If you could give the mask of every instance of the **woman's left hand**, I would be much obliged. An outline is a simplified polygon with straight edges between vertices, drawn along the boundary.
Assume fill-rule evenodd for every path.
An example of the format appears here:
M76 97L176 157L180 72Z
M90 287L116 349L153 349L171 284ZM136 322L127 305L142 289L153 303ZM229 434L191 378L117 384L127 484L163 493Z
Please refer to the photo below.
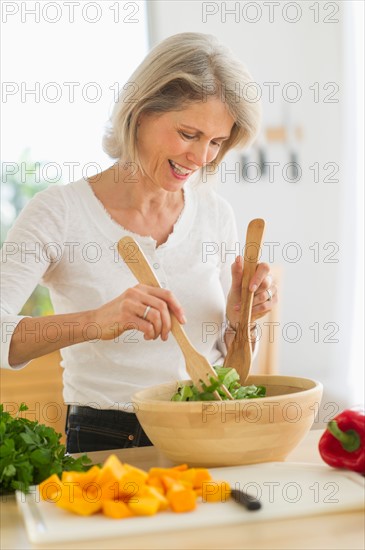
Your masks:
M254 322L268 313L277 302L277 288L274 282L271 274L269 265L265 263L258 263L256 271L249 284L249 289L254 292L254 296L251 317L251 322ZM241 290L243 270L243 257L239 255L231 266L232 278L232 283L230 291L228 295L226 311L227 318L232 327L235 327L240 318L241 298Z

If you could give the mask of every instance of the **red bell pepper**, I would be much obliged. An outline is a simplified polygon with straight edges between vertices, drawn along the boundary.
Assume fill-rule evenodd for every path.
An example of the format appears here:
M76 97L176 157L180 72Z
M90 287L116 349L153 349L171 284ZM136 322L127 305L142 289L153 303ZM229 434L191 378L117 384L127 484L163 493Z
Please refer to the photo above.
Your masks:
M349 469L365 475L365 415L364 411L350 409L344 411L338 415L327 424L327 428L319 442L319 451L323 460L332 467Z

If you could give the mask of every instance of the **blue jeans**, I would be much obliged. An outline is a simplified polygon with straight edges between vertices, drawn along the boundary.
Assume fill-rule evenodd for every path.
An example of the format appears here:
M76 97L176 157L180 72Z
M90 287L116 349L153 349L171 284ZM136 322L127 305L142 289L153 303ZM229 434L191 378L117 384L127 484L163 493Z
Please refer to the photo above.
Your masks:
M151 446L152 443L143 430L135 414L122 411L112 410L104 410L94 409L90 407L77 407L77 412L73 411L73 407L68 407L68 411L66 423L66 434L67 438L66 447L67 453L72 453L89 452L102 450L121 449L134 447Z

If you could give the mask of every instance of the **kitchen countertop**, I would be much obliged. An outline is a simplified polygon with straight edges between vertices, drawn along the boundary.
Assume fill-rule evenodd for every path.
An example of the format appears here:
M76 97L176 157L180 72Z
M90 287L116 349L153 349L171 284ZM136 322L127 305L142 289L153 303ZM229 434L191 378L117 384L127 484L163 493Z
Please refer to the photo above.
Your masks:
M119 539L103 539L95 541L91 540L68 544L47 546L47 550L52 548L65 550L72 549L163 549L234 549L301 550L342 549L364 549L365 539L365 520L363 512L359 511L280 520L257 523L208 528L152 534L147 534ZM32 545L28 539L23 521L13 496L2 497L0 521L1 529L0 549L5 550L19 550L46 547ZM171 464L153 447L147 447L115 451L122 461L147 469L152 466L167 466ZM303 441L287 458L287 462L306 462L314 464L323 464L317 449L318 441L323 431L312 429ZM94 462L102 462L112 451L88 453Z

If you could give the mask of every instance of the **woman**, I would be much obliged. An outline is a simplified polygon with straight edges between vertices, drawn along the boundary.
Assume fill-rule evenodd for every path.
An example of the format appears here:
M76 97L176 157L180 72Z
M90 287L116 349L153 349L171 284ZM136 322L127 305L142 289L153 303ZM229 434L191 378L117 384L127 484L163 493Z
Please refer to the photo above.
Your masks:
M191 185L191 180L202 180L202 173L216 167L231 147L247 145L255 136L259 122L259 106L242 92L251 78L242 65L212 36L195 33L183 33L169 38L153 49L132 76L116 104L104 142L105 149L117 163L89 180L82 179L65 186L52 187L36 195L23 211L8 236L11 253L6 255L3 266L2 293L3 367L19 369L32 359L59 349L62 354L65 403L70 404L67 427L67 450L71 453L151 444L133 412L132 395L144 387L187 377L181 352L170 335L170 311L176 315L196 347L213 364L221 364L239 316L243 259L227 253L238 241L232 208L205 183ZM117 253L117 242L128 233L137 240L152 265L163 289L138 284ZM256 320L270 310L277 297L267 264L260 264L250 284L254 296L252 319ZM17 314L39 280L49 288L56 315L40 318L21 317ZM219 253L204 254L206 243L215 243Z

